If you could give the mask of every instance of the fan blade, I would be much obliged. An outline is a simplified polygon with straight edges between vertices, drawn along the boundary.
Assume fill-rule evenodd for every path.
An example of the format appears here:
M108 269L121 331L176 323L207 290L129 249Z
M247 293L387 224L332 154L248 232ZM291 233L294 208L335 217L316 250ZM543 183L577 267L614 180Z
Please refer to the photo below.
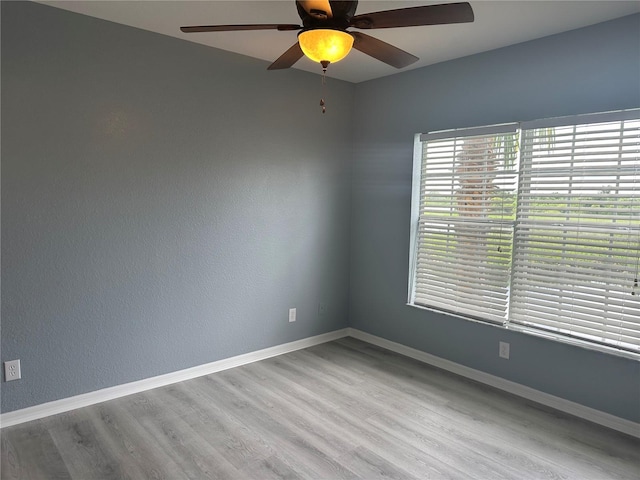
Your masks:
M474 16L473 10L468 2L433 5L415 7L369 13L355 16L351 19L350 26L361 29L375 29L430 25L459 23L474 22Z
M268 67L268 70L286 69L292 66L304 55L302 50L298 42L297 42L284 53L274 62Z
M353 48L396 68L403 68L419 60L419 58L407 52L396 47L371 36L358 32L349 32L354 38Z
M273 30L284 31L299 30L303 27L293 24L246 24L244 25L221 25L199 26L186 26L180 27L180 30L185 33L208 32L246 31L255 30Z

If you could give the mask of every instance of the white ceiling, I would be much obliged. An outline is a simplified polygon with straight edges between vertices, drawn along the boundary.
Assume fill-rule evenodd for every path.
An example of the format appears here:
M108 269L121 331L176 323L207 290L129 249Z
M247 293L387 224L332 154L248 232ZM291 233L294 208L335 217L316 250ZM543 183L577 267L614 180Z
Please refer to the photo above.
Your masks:
M402 70L396 69L354 50L341 62L330 65L328 76L356 83L416 68L570 30L639 12L640 1L596 0L582 0L562 1L556 0L516 1L470 0L475 16L475 23L374 30L365 32L420 57L418 62ZM296 42L296 32L264 31L184 34L179 30L179 26L196 25L258 23L301 23L293 0L257 0L195 1L187 0L165 1L146 0L124 1L74 1L46 0L39 2L64 9L250 56L272 62ZM450 1L384 1L360 0L357 14ZM305 57L296 63L294 68L319 73L322 68Z

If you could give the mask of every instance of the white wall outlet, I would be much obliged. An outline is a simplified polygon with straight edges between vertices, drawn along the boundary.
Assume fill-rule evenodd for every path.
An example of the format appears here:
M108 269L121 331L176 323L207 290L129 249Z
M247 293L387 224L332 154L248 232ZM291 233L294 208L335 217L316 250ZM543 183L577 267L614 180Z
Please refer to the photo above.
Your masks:
M289 311L289 322L295 322L296 320L296 308L290 308Z
M506 342L499 342L499 355L500 357L505 359L509 359L510 355L510 344Z
M318 308L318 316L319 318L323 318L326 314L327 310L327 307L325 303L324 302L320 302Z
M4 362L5 381L17 380L21 378L20 359Z

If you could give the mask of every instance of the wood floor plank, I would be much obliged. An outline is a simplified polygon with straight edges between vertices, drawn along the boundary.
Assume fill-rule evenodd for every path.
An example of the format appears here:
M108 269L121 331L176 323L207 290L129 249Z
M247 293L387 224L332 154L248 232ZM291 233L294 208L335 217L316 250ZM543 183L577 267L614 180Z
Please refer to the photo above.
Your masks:
M164 455L162 450L158 448L155 438L148 436L137 419L117 401L107 402L88 408L96 425L100 430L102 435L108 441L120 460L126 465L126 472L134 472L130 475L135 478L150 478L158 480L168 480L180 478L186 478L181 472L180 467L170 458Z
M218 375L212 375L197 380L202 380L202 385L208 388L212 399L224 405L227 410L234 412L247 425L262 436L269 438L273 448L288 465L301 469L305 478L320 478L325 477L337 479L349 479L358 477L321 450L309 435L304 435L289 422L280 422L275 419L270 411L264 411L255 405L246 395L229 385Z
M412 465L407 471L420 478L424 475L427 470L432 472L438 478L463 478L462 472L451 466L443 463L421 450L415 449L413 445L406 444L400 445L389 443L387 435L382 431L375 432L370 429L366 431L361 428L358 428L368 424L360 420L358 427L350 423L348 429L342 428L348 421L343 415L340 419L335 415L325 413L322 417L322 422L328 423L329 427L342 437L350 440L353 448L359 447L364 443L365 449L372 453L392 462L405 463ZM377 395L363 395L364 381L347 382L351 387L351 393L359 398L361 403L367 406L366 412L377 412L388 408L387 399L380 400ZM304 407L289 404L287 411L300 411L304 414ZM331 367L326 364L323 368L327 373ZM307 412L306 416L315 417L314 412ZM353 418L352 412L349 408L347 416ZM299 363L294 354L290 356L295 362ZM352 434L353 429L357 429L357 435ZM265 376L271 370L266 369ZM345 447L341 445L340 449L344 451ZM336 409L334 413L344 409ZM263 396L268 394L262 391ZM335 372L331 376L336 377Z
M200 406L199 411L184 416L183 419L187 422L191 429L207 442L213 450L217 452L236 469L241 469L249 462L266 458L275 455L270 442L244 421L235 409L230 408L222 402L218 402L206 395L207 389L203 382L190 382L186 390L195 392L193 398Z
M448 463L457 465L468 463L467 468L486 473L494 478L507 478L515 473L512 468L500 473L500 463L492 460L493 467L489 467L482 459L488 457L495 459L499 452L492 452L482 438L470 438L468 433L477 430L479 425L475 425L468 423L457 429L452 428L452 418L447 413L447 402L440 401L435 404L431 401L431 397L422 395L423 391L429 390L429 384L421 384L414 390L400 388L393 384L393 378L384 378L384 382L370 382L362 393L365 398L376 398L381 401L377 408L382 412L388 412L388 416L379 412L367 421L377 420L376 425L383 425L390 434L399 431L405 431L410 428L406 424L413 424L416 418L420 418L420 430L413 431L417 441L427 438L424 434L425 427L430 426L434 440L427 444L433 452L441 450L445 453L449 453ZM509 443L504 454L513 460L527 455L527 452L515 451ZM475 441L476 446L475 450L481 449L476 455L474 450L464 448L463 442ZM456 452L465 451L465 456L461 458L456 458ZM526 470L533 470L534 465L528 465ZM540 467L543 474L545 468Z
M276 455L270 457L253 461L248 464L242 469L240 478L258 479L265 480L298 480L303 478L302 476Z
M370 479L389 479L389 478L401 480L419 480L427 477L424 476L416 477L410 474L403 468L397 464L393 464L363 447L359 447L351 451L346 452L340 457L339 461L355 471L358 471L363 478Z
M453 478L463 478L463 472L457 469L462 465L468 470L472 470L494 478L512 478L517 472L511 469L501 473L505 468L495 468L501 466L491 461L487 461L483 455L461 449L459 445L452 442L447 443L442 441L440 431L435 431L432 439L416 433L416 439L403 439L402 447L406 453L412 446L424 444L424 448L419 448L422 455L414 456L414 460L421 459L417 462L423 469L427 466L436 467L437 476L443 478L450 471ZM369 381L360 383L357 389L358 396L366 402L374 402L371 409L377 412L388 412L389 417L412 418L413 408L407 409L411 397L396 399L391 395L386 395L387 391L396 394L401 392L388 386L385 382L377 382ZM360 374L366 376L371 359L365 359L365 368L359 369ZM339 368L351 369L352 365L345 365L341 363L336 365ZM376 413L366 421L372 423L370 419L379 417L381 413ZM438 403L443 406L446 402L439 398ZM428 396L426 401L432 401L432 397ZM344 356L339 356L340 360L344 360ZM385 451L383 455L389 454Z
M446 430L437 426L430 428L423 423L415 423L410 418L379 414L367 420L372 424L377 426L390 436L400 442L419 445L446 465L455 466L463 472L475 472L480 478L505 479L518 477L522 480L531 479L559 479L564 477L562 473L556 473L554 468L547 463L517 450L508 445L497 447L474 438L474 442L470 443L470 436L463 431L457 431L452 434L447 434Z
M324 398L329 399L337 408L349 410L352 415L364 418L375 413L370 404L364 402L352 385L345 385L333 378L322 376L315 371L310 366L293 362L286 356L269 359L264 361L265 367L272 369L275 374L295 382L302 387L309 391L322 392Z
M139 420L146 432L166 457L171 458L180 469L185 478L194 479L233 479L239 477L239 470L232 465L225 456L221 454L215 449L203 438L181 417L171 417L167 419L147 417Z
M117 457L109 449L103 436L99 435L86 409L80 409L71 412L47 418L42 420L66 464L72 478L98 478L106 480L115 479L134 479L123 468Z
M357 437L361 446L369 452L392 464L401 465L406 472L419 478L455 479L473 478L455 466L443 462L430 451L415 442L410 443L398 441L392 438L382 429L370 422L352 418L348 412L332 412L328 417L333 420L335 425L342 425L344 431Z
M307 442L329 457L337 457L346 450L353 448L352 444L345 442L344 438L336 434L331 425L326 422L326 418L310 409L300 408L295 402L288 399L279 392L266 387L261 388L241 371L236 372L227 372L219 377L231 385L236 393L246 399L260 411L269 411L269 418L281 425L285 425L295 435L302 438Z
M1 430L0 479L51 479L98 480L121 479L223 479L227 480L312 479L489 479L538 480L553 479L600 480L640 480L640 440L618 433L352 338L345 338L255 363Z
M449 417L445 425L466 420L465 428L469 431L477 430L477 425L482 425L482 436L494 434L496 442L503 442L509 445L520 444L522 451L545 459L556 458L557 465L575 459L574 469L598 457L601 461L589 467L589 472L597 478L616 478L617 474L624 478L640 478L637 445L626 441L627 436L607 429L594 430L592 424L576 418L510 395L472 381L463 382L456 376L446 372L423 374L423 364L374 346L357 342L356 347L368 349L374 359L376 350L384 357L385 366L375 370L389 371L390 376L385 377L384 388L394 379L401 376L394 364L398 363L404 370L413 369L404 388L390 390L389 398L401 396L406 391L409 396L400 401L414 404L421 396L421 391L428 390L433 383L441 392L448 392L447 382L465 390L455 390L454 402L447 402L445 411L435 410ZM415 411L415 415L425 421L424 412ZM582 471L583 478L588 478L587 471ZM503 420L499 425L495 423L496 418ZM526 436L527 442L518 441ZM344 344L354 343L345 339Z
M72 478L49 432L39 420L24 425L20 428L13 431L11 435L2 435L2 446L3 452L0 473L2 480L16 479L23 480L64 480Z

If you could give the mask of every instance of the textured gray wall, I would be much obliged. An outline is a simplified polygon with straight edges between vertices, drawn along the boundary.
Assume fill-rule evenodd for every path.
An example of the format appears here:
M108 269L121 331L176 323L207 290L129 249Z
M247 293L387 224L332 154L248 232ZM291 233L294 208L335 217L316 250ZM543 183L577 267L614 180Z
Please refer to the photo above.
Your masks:
M602 24L356 85L356 123L352 199L350 323L353 327L427 352L636 422L640 421L640 363L452 317L406 306L408 273L413 134L421 132L636 107L640 106L640 15L635 15ZM501 339L511 343L511 360L498 358L498 343Z
M1 384L3 412L169 372L346 327L348 320L348 297L351 125L354 85L330 80L330 104L324 117L319 110L320 76L297 71L267 72L265 62L32 3L2 2L2 360L21 358L23 380ZM288 323L288 307L298 308L298 322ZM319 318L318 303L326 302L327 314Z

